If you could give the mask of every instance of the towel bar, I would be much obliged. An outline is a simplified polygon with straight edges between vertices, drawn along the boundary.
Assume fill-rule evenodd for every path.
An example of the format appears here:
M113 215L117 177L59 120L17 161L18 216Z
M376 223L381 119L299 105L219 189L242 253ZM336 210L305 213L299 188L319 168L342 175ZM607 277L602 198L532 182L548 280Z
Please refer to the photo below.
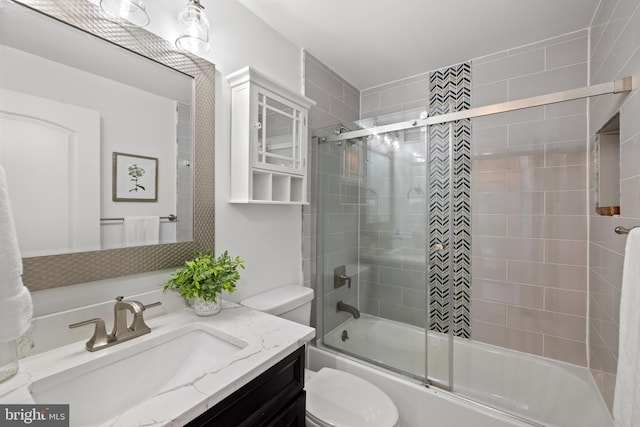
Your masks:
M639 226L628 228L620 226L617 226L614 231L616 231L614 232L621 235L624 234L629 234L630 231L635 228L640 227L640 226Z
M162 217L160 217L161 221L163 219L169 220L167 221L174 222L178 220L177 216L173 214L170 214L170 215ZM118 218L102 218L99 220L104 221L124 221L124 218L122 217Z

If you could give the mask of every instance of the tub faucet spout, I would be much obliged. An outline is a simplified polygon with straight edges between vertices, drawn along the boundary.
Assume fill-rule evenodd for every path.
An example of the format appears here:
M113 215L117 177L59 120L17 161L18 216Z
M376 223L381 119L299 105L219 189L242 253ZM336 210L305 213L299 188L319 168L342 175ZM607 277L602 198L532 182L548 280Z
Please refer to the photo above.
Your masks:
M343 311L347 312L352 315L356 320L360 317L360 313L358 309L348 304L342 302L342 301L338 301L336 311L338 312Z

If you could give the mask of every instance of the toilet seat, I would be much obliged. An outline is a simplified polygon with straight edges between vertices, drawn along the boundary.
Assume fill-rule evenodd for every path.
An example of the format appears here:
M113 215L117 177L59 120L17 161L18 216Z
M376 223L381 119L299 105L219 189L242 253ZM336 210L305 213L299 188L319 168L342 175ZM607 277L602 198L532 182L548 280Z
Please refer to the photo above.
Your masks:
M397 425L399 417L397 408L390 398L376 386L354 375L341 371L329 368L322 368L316 374L311 376L305 388L307 392L306 397L307 416L313 421L321 425L341 427L392 427Z

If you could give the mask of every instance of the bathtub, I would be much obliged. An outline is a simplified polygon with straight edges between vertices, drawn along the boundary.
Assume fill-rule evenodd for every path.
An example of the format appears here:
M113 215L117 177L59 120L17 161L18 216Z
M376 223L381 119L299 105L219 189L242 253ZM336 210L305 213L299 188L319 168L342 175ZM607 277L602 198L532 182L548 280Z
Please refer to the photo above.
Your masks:
M454 338L454 394L417 385L415 381L403 381L414 385L412 393L423 395L419 399L431 399L435 396L447 396L466 408L478 411L481 406L474 402L501 409L539 425L559 427L607 427L613 425L609 412L598 391L588 369L550 359L469 340ZM424 377L424 359L425 339L423 329L400 323L363 314L359 319L350 319L324 336L324 346L373 363L390 366L410 377L419 378ZM446 384L448 376L448 336L430 331L429 377ZM322 355L322 349L314 349L310 356L310 368L314 369L314 354L319 367L338 363L331 358L345 359L339 363L357 370L363 365L329 351ZM419 418L413 421L405 419L403 425L423 425L424 419ZM367 375L375 377L376 372L383 374L383 370L370 368ZM396 402L404 400L406 394L400 393ZM450 425L467 425L462 421ZM396 375L390 375L397 380L402 380ZM436 411L443 406L435 404ZM345 334L350 338L343 340ZM490 426L503 424L486 424Z

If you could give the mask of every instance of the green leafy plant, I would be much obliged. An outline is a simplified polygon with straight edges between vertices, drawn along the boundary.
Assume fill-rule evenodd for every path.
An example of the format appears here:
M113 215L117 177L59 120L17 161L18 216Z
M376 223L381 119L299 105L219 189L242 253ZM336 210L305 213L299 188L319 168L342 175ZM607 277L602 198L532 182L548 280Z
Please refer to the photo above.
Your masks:
M197 252L192 260L186 261L184 267L177 270L163 285L164 291L171 289L177 290L184 299L199 298L205 301L214 301L222 291L235 292L236 282L240 279L239 268L244 269L244 261L238 257L232 258L226 250L220 256L216 257L210 252Z

